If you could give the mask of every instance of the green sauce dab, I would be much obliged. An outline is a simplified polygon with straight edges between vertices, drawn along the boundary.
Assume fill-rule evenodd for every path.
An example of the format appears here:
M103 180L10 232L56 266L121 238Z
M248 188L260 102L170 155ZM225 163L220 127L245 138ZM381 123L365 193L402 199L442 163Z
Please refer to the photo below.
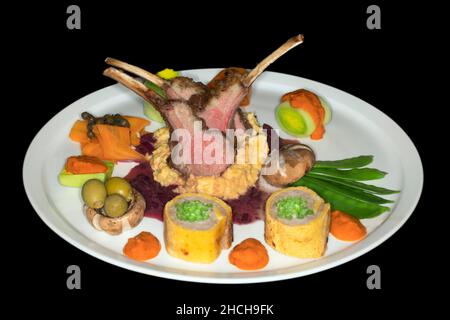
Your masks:
M175 205L176 209L176 215L179 220L191 222L203 221L208 219L213 205L211 204L205 203L199 200L187 200L189 201L184 201Z
M276 203L277 213L277 217L290 220L294 218L302 219L309 215L313 214L312 210L308 208L307 201L300 197L287 197L280 200Z

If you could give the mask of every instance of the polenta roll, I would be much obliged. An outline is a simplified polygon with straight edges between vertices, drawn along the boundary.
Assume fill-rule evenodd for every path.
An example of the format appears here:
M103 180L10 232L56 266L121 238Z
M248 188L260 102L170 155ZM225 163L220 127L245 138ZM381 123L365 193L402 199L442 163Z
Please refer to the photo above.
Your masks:
M208 195L196 193L185 193L176 197L167 203L164 209L164 234L166 250L170 255L187 261L201 263L212 263L220 254L222 249L228 249L231 245L233 237L232 222L232 212L230 207L226 203L219 199Z
M283 189L272 194L266 202L265 241L274 249L286 255L301 258L314 258L321 257L325 251L329 232L330 218L330 205L327 203L313 191L305 187L292 187Z

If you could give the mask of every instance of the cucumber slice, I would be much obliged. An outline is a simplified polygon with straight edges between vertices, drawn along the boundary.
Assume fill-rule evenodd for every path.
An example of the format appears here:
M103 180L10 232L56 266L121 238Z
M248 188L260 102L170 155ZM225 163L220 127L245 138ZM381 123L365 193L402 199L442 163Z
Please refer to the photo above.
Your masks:
M328 102L323 98L319 96L318 97L323 107L325 112L323 124L327 124L331 121L332 115L331 107L330 106Z
M275 113L277 121L281 128L287 133L293 136L298 137L308 137L313 133L316 128L314 121L308 113L301 109L291 107L290 103L286 101L277 106Z
M162 124L165 124L165 122L160 113L153 105L146 101L144 101L143 109L145 116L146 116L151 120L155 121Z

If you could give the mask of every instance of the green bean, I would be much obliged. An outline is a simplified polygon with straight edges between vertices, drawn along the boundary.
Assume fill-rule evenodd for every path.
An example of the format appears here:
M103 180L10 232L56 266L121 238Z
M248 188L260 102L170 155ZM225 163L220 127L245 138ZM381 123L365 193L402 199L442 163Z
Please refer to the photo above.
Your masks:
M371 203L380 204L392 203L394 201L386 199L385 199L375 195L358 189L350 188L346 186L340 185L333 182L329 182L325 181L322 180L323 183L328 184L329 187L344 193L350 197ZM315 180L317 179L313 177L309 177Z
M315 191L326 201L330 204L333 210L339 210L347 213L360 219L373 218L389 210L389 208L381 205L365 201L345 192L341 188L336 188L333 184L310 177L305 176L295 183L296 186L305 186Z
M345 179L360 181L370 180L374 180L383 178L387 173L374 168L358 168L354 169L342 170L331 168L318 168L312 167L314 168L310 171L316 174L322 174L328 176L340 178Z
M339 189L344 193L360 200L372 203L378 204L382 204L393 203L393 201L391 200L385 199L373 194L357 189L352 188L345 186L333 183L334 182L326 182L331 184L335 187Z
M371 155L363 155L361 156L333 161L316 161L316 162L314 166L316 168L340 168L349 169L354 168L363 167L369 164L373 161L373 156Z
M380 187L359 182L347 179L338 178L324 175L320 174L316 174L310 171L307 175L308 176L322 180L324 180L342 185L352 188L361 190L375 194L386 195L399 193L400 191L396 190L392 190L385 188Z

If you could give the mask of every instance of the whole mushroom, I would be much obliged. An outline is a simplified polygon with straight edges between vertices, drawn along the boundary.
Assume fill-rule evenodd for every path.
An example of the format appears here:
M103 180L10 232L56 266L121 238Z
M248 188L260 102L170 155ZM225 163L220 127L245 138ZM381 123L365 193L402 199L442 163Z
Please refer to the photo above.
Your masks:
M264 186L267 189L272 189L271 191L284 187L298 180L306 174L313 166L315 162L315 155L311 148L303 144L297 143L283 144L279 150L279 157L271 156L264 166L261 178L265 180L259 184ZM267 186L268 183L271 186Z

